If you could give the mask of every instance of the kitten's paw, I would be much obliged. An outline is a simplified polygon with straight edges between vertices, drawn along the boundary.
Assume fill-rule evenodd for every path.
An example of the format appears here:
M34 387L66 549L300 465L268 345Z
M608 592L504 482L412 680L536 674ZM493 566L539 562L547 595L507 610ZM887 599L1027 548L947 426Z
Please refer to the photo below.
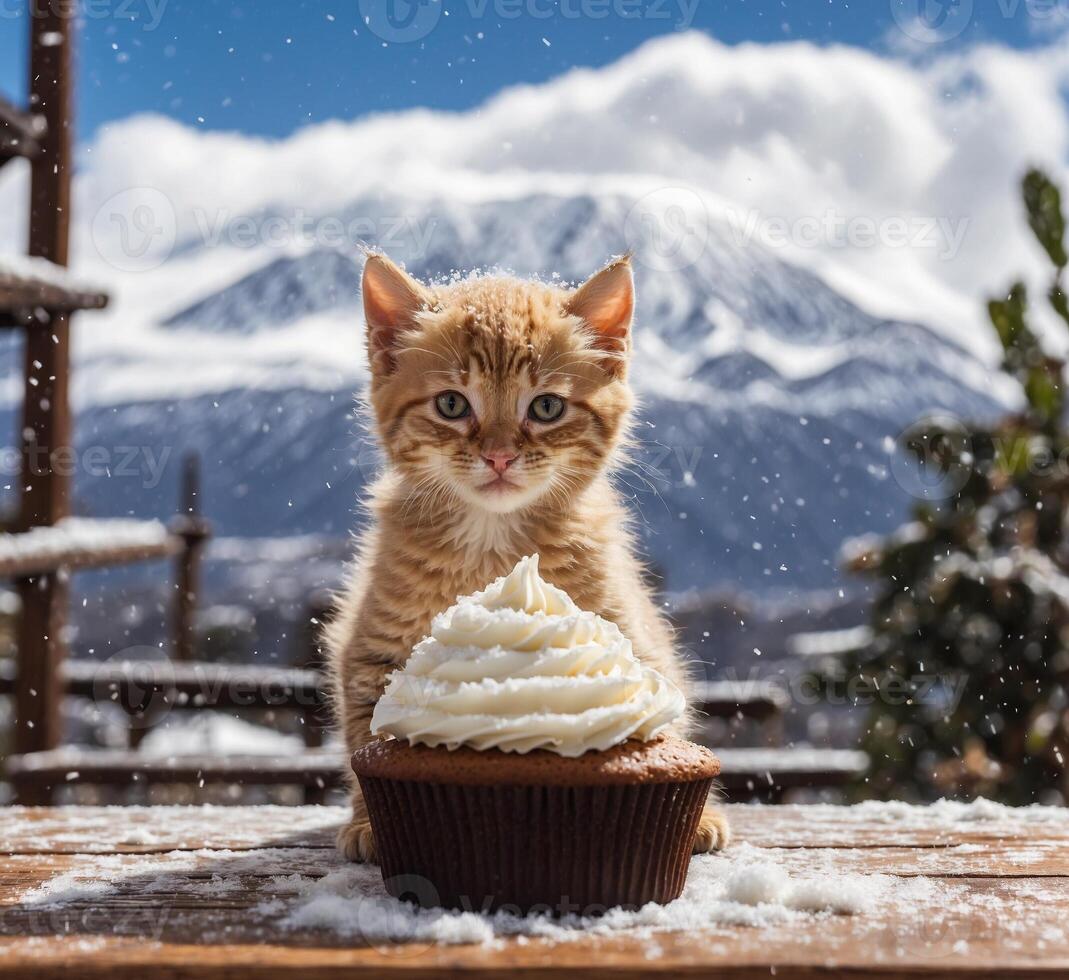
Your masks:
M355 862L377 863L377 854L373 835L370 825L367 821L353 820L339 830L336 841L337 848L341 855L347 860Z
M721 850L729 843L731 836L730 828L726 815L721 811L707 804L701 816L693 847L693 853L704 853Z

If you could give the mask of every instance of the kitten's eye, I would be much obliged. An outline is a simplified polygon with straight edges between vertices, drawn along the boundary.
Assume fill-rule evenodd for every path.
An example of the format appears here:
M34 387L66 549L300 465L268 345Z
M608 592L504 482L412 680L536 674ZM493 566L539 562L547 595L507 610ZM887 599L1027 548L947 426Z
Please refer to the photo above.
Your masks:
M470 407L466 398L460 393L456 391L447 391L438 395L435 400L436 409L442 417L449 420L454 420L466 417L470 412Z
M562 398L554 394L543 394L536 397L529 406L528 414L531 419L546 423L555 421L562 416L565 408L565 403Z

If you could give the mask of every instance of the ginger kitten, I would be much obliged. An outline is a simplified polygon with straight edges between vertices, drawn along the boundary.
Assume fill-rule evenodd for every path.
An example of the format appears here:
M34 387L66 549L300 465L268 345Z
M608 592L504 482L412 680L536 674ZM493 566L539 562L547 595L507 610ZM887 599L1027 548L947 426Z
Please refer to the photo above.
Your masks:
M369 492L370 519L336 617L327 629L340 718L349 752L368 742L371 713L390 671L402 665L437 613L511 569L521 556L539 553L542 577L569 593L579 606L615 622L631 641L637 656L686 690L687 677L668 628L643 581L626 510L608 476L627 436L633 396L626 380L635 289L628 257L613 262L575 290L503 277L477 277L443 286L425 287L380 254L367 258L362 285L371 372L370 403L388 465ZM352 819L337 838L340 851L351 860L375 861L374 843L362 797L354 782ZM714 850L726 845L730 831L722 812L706 806L694 850Z

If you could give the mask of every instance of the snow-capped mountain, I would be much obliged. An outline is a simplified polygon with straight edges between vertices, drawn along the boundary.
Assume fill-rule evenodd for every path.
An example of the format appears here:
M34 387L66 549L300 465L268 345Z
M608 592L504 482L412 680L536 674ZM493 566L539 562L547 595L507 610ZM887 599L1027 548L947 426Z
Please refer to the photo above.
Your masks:
M765 592L821 588L837 582L836 551L845 536L894 526L911 502L888 472L892 441L903 428L934 408L975 417L995 410L983 367L961 348L922 325L873 318L818 279L760 247L736 245L727 229L711 223L703 246L682 269L660 268L649 242L635 242L638 297L634 382L643 400L636 427L641 451L621 475L649 554L674 589L720 585ZM155 487L146 478L80 477L78 498L92 514L166 514L173 505L178 455L190 448L201 452L205 473L204 502L221 535L258 537L316 532L342 536L353 526L356 500L378 459L353 413L352 392L361 386L359 268L354 251L314 246L282 256L265 249L261 263L220 288L198 292L195 280L155 329L211 360L308 329L309 357L321 347L324 321L346 342L328 355L345 358L337 384L307 383L295 359L290 385L281 358L267 387L230 386L186 396L89 401L77 415L80 445L148 447L171 460ZM579 281L627 243L624 231L635 201L618 195L539 196L474 203L362 198L346 209L384 227L388 214L418 214L423 235L392 236L391 251L417 276L435 280L461 270L497 268ZM89 358L79 379L84 386L114 367L114 360ZM213 252L185 249L172 261L209 263Z
M654 40L604 69L570 71L543 85L509 88L470 112L413 111L322 123L277 141L185 126L157 116L135 116L102 129L78 161L73 230L77 272L111 291L110 309L76 320L74 395L80 458L76 489L81 508L98 515L171 513L183 449L197 449L205 462L204 506L220 534L254 539L311 532L343 537L357 519L356 499L378 461L353 412L353 394L365 384L359 286L359 242L379 247L423 278L491 268L578 282L623 249L634 248L639 299L633 379L642 399L637 459L622 474L650 555L676 590L720 584L771 593L837 586L837 547L848 535L895 526L913 502L889 468L899 432L936 409L970 417L996 412L1008 396L988 370L998 347L982 319L982 295L1036 264L1015 188L1025 166L1038 160L1066 182L1065 45L1024 52L986 46L917 59L801 43L731 46L693 32ZM15 163L0 172L0 249L19 250L26 175ZM11 434L21 390L19 353L0 337L0 411Z
M335 251L321 249L299 257L281 257L243 278L233 286L211 294L165 320L166 327L191 325L203 330L215 330L251 335L263 328L286 325L304 316L328 310L354 308L359 291L359 269L351 256Z

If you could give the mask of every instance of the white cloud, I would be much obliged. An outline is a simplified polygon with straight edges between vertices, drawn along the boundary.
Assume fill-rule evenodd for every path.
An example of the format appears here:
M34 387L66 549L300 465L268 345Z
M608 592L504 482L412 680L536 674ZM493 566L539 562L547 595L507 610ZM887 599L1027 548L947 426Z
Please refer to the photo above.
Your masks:
M638 195L666 185L698 190L714 215L745 214L794 229L815 219L874 222L880 229L903 220L915 231L931 220L964 234L956 251L935 228L934 239L859 247L821 238L773 245L783 257L812 268L836 287L875 313L920 319L990 351L988 331L980 329L982 297L1020 272L1041 267L1019 210L1017 183L1026 165L1041 163L1068 186L1069 125L1060 89L1069 74L1069 52L1062 45L1024 52L986 45L934 55L922 62L853 48L802 43L726 46L699 33L656 39L603 70L576 69L544 85L510 88L476 110L454 114L419 110L312 126L280 141L193 130L159 117L137 116L109 126L82 153L77 189L76 258L85 273L114 283L121 299L94 351L135 342L146 321L263 260L262 252L220 248L211 263L173 260L154 272L120 272L103 264L90 239L91 216L112 196L138 186L157 189L169 200L179 241L194 237L217 216L266 212L332 214L364 192L486 200L542 191L621 190ZM0 247L18 248L21 242L20 173L0 175Z

